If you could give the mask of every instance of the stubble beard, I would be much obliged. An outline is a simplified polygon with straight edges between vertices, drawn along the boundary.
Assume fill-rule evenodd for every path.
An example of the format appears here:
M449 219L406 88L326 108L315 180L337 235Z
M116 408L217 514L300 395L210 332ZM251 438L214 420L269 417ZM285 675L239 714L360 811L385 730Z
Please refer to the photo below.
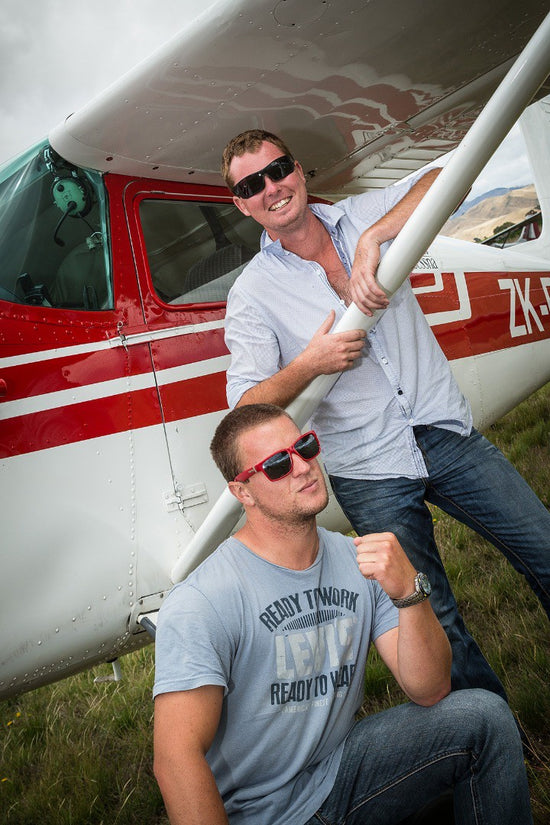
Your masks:
M301 527L306 526L315 520L316 516L326 508L329 499L327 491L325 487L323 498L299 509L289 509L286 513L282 513L281 510L273 507L269 503L261 503L255 502L263 516L278 524L283 524L287 526Z

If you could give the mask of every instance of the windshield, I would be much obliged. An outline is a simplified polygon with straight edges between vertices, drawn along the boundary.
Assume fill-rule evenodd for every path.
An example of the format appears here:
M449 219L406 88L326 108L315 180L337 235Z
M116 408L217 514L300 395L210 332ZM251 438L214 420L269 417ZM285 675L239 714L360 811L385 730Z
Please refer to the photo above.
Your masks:
M113 308L113 300L104 189L101 174L70 165L54 152L48 142L44 142L0 168L0 300L25 304L81 310L98 310Z

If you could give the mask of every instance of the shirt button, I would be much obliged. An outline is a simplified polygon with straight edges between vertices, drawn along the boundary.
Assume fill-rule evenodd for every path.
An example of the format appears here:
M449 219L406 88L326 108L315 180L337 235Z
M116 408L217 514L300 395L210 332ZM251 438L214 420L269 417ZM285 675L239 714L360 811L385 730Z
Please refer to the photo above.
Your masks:
M397 393L398 395L402 395L403 393L404 392L400 389L398 389Z

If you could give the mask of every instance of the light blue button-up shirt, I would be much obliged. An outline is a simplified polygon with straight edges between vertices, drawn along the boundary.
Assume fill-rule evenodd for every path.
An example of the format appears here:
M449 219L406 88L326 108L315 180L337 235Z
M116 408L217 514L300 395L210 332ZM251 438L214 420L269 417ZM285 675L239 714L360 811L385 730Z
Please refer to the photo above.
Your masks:
M470 406L458 388L447 361L421 310L407 280L391 299L390 306L366 338L363 353L350 370L342 373L317 409L311 421L322 443L322 456L329 474L350 478L427 477L426 465L412 433L415 425L432 424L467 435L473 426ZM226 342L232 356L228 374L227 397L232 408L246 391L290 363L305 348L332 308L336 313L336 324L347 308L329 283L324 270L316 261L306 261L285 249L264 232L261 250L242 273L229 293L226 320ZM333 205L315 204L309 206L326 227L349 275L359 235L392 208L410 188L411 182L350 198Z

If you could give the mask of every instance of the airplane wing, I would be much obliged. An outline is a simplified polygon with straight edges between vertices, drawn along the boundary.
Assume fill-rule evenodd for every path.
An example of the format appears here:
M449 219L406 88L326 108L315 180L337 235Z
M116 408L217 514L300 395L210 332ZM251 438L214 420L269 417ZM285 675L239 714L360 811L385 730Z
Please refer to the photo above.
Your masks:
M309 177L309 191L318 194L349 194L389 185L456 147L489 97L547 12L540 0L497 0L493 2L434 0L366 0L220 0L190 24L176 20L173 27L182 31L131 72L53 130L49 139L58 153L77 165L129 175L219 185L219 160L223 147L232 136L248 128L264 128L282 135L293 148ZM550 93L550 84L540 88L540 96Z

